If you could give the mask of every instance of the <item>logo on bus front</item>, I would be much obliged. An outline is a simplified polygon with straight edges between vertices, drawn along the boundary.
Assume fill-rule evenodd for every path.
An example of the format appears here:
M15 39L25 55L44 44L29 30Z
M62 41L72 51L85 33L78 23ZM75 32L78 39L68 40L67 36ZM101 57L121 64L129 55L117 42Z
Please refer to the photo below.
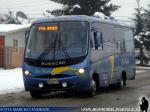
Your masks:
M41 65L46 66L51 66L64 65L65 63L65 61L60 61L62 62L41 62Z

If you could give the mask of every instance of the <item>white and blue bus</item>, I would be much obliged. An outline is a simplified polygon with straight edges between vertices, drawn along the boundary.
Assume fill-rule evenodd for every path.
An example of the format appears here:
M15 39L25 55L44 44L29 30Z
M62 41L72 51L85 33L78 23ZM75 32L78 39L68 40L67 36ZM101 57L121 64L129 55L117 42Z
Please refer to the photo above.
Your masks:
M81 91L85 92L90 96L94 96L97 90L101 87L108 87L111 85L115 85L120 88L124 87L126 85L126 81L135 79L135 62L134 43L133 39L132 28L126 25L120 24L119 22L110 20L104 20L96 17L82 16L64 16L60 17L41 19L36 21L32 24L29 32L27 37L25 53L24 54L23 73L25 89L26 91L30 91L32 97L38 98L43 94L53 91Z

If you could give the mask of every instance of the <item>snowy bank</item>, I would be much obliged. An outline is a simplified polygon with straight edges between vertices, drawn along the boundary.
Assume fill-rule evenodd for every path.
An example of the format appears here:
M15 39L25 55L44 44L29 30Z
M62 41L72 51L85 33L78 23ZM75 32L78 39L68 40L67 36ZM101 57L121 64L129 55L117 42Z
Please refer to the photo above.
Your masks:
M1 68L0 73L0 94L13 93L13 92L17 93L15 92L19 92L25 89L24 88L22 73L22 69L20 68L15 68L17 69L3 70Z

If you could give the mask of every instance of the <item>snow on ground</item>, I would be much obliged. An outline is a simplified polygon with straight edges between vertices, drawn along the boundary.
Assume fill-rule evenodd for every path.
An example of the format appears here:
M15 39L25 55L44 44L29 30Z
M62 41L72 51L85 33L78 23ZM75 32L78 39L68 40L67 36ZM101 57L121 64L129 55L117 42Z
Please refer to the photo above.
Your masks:
M143 73L147 71L148 70L150 70L150 67L148 67L136 66L136 73Z
M136 66L136 69L139 70L150 70L150 67L148 67Z
M136 70L136 73L142 73L146 72L146 70Z
M22 69L21 68L17 68L15 69L10 69L8 70L0 69L0 94L12 93L15 92L13 93L19 92L25 89L24 88L22 73Z

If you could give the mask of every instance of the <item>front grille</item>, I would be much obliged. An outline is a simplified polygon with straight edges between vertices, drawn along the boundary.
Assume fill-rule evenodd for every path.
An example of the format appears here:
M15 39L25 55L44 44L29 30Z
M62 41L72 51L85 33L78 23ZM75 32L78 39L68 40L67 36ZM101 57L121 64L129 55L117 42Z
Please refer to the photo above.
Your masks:
M71 88L75 87L71 84L68 84L68 86L64 88L64 86L63 88L61 84L56 85L58 84L52 84L50 85L45 85L43 89L58 90L62 90Z
M72 75L63 74L53 75L49 74L47 75L42 75L34 77L36 78L62 78L71 77Z
M62 87L61 83L57 84L48 84L44 83L44 87L43 88L39 88L38 85L33 85L33 88L43 89L44 91L44 89L47 90L64 90L76 88L76 85L74 84L68 83L67 87Z

